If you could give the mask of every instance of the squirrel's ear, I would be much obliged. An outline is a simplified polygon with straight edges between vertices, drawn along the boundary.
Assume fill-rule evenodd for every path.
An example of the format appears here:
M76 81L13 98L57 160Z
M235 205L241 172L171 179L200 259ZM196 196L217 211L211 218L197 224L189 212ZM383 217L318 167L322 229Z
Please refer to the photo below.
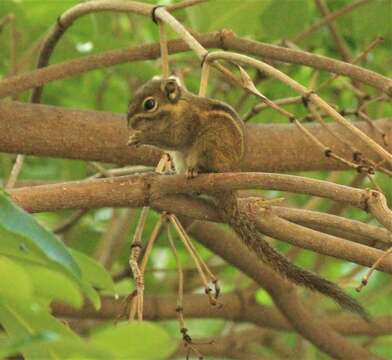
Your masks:
M162 82L162 90L163 92L170 102L175 103L178 101L181 95L181 89L179 84L176 79L170 79L169 77L169 79Z

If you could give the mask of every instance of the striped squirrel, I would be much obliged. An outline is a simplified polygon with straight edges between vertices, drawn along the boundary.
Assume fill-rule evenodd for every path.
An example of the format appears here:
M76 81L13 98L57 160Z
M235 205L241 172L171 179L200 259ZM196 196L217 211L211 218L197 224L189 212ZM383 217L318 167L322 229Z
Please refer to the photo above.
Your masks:
M151 145L174 154L174 161L177 172L186 174L188 178L194 178L198 173L221 172L232 172L239 171L244 149L244 125L238 114L228 105L220 101L194 95L188 91L174 78L164 79L152 79L136 91L134 98L129 106L127 118L130 135L128 145L144 144ZM255 253L259 259L293 283L304 286L312 290L317 291L333 299L343 308L357 313L364 318L368 318L366 311L356 300L344 293L339 286L291 263L286 257L275 250L260 236L245 210L239 208L237 191L222 191L210 194L214 198L221 216L232 228L251 251Z

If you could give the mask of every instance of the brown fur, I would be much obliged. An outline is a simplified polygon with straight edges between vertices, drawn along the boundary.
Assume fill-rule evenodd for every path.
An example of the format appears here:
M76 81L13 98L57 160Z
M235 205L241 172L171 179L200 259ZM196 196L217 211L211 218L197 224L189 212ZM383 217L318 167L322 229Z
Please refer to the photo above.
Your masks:
M130 106L128 116L129 127L131 131L131 143L141 143L153 145L162 149L180 151L185 159L185 168L189 177L195 176L201 172L227 172L239 170L239 166L244 152L244 136L243 123L236 113L230 106L216 100L196 96L183 89L174 79L168 80L152 80L145 85L136 93L135 98ZM285 257L276 251L261 237L246 212L239 210L236 191L225 191L212 194L217 201L221 215L239 236L242 240L257 256L263 262L294 283L301 285L330 297L345 309L355 312L365 318L369 316L357 301L344 293L337 285L293 264ZM143 110L143 100L149 97L154 97L158 103L157 109L150 113ZM173 97L168 96L174 91Z

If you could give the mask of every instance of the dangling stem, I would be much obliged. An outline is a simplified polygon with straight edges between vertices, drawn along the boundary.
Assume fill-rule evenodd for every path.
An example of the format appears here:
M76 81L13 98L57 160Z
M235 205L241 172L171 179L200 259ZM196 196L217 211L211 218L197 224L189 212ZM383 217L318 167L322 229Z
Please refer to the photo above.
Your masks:
M159 25L160 43L161 60L162 70L162 75L163 79L167 79L168 78L170 73L169 64L168 52L167 41L167 37L165 29L165 25L163 21L158 21Z

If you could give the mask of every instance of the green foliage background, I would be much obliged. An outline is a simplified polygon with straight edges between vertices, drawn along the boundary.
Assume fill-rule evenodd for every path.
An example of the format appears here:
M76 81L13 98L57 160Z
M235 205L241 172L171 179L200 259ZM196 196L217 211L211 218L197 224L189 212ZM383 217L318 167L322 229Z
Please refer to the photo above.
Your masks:
M90 210L72 230L63 236L66 246L48 230L68 218L71 212L46 213L30 216L13 205L3 191L0 196L0 321L5 331L0 333L0 358L20 352L28 359L59 358L65 359L100 358L165 359L176 347L178 336L177 322L171 321L160 324L102 324L89 334L87 342L50 314L49 303L58 300L79 308L85 296L99 309L99 293L125 295L134 289L129 278L113 284L110 275L91 257L104 236L113 213L112 209ZM177 12L176 16L182 23L196 31L202 32L229 29L244 37L270 43L278 43L283 39L290 39L321 17L312 0L216 0ZM43 103L63 107L124 113L136 86L160 73L159 61L144 61L93 71L83 75L50 83L44 88ZM116 48L131 47L159 40L157 26L149 19L134 15L101 13L81 18L68 30L56 49L51 64ZM338 20L337 25L353 56L357 55L376 37L382 35L385 39L368 57L365 66L387 76L392 75L392 0L375 0ZM18 62L26 59L25 71L34 68L36 53L30 51L63 11L77 4L76 0L59 1L55 0L0 0L0 18L12 12L16 17ZM93 171L85 162L62 159L39 158L27 157L20 179L24 180L63 181L83 179ZM389 276L378 272L364 292L357 297L376 315L389 314L392 303L392 288ZM298 46L318 54L340 58L328 29L324 26ZM146 278L147 293L157 295L171 293L176 285L175 271L149 272ZM172 56L174 67L183 70L188 88L197 91L200 74L198 61L193 53ZM339 78L320 95L334 102L341 108L352 109L357 101L352 92L345 90L349 79ZM189 320L189 329L193 336L219 336L228 326L223 320ZM165 236L161 236L153 252L151 268L175 269L175 262L169 250ZM251 282L228 265L219 272L224 292L248 286ZM9 26L0 31L0 77L6 77L11 71ZM295 95L289 88L273 80L265 80L258 87L271 100ZM351 270L354 265L331 258L321 274L335 281ZM392 337L377 337L369 346L371 350L387 358L392 358ZM282 66L284 71L301 83L308 84L314 72L309 67L295 66ZM216 96L236 107L243 91L222 85ZM111 270L114 274L127 267L129 243L135 224L129 228L128 240ZM287 122L278 113L267 110L251 120L260 123ZM14 160L14 155L0 154L0 179L7 179ZM384 103L380 106L371 106L369 114L372 118L392 116L392 103ZM375 178L391 201L392 193L391 179L379 173ZM304 250L296 262L311 269L317 256ZM197 246L202 256L214 265L222 265L222 261L205 249ZM363 221L369 221L366 214L348 208L344 215ZM348 4L349 0L332 0L327 2L331 12ZM339 182L347 185L355 175L351 170L340 174ZM258 302L271 306L271 300L265 290L259 290ZM291 195L290 202L300 207L306 203L308 197ZM298 337L282 333L283 341L289 346L295 346ZM305 358L314 359L328 358L310 347ZM241 113L246 113L258 100L249 97L241 108ZM152 230L157 214L151 214L148 220L146 238ZM299 116L306 115L302 107L294 105L287 108ZM326 179L328 171L304 173L312 177ZM184 264L191 266L191 261L181 246L179 250ZM326 210L330 204L325 199L320 205L320 210ZM28 101L30 93L23 93L17 100ZM286 252L290 245L279 243L277 248ZM274 356L265 347L260 352L266 356ZM320 72L320 83L330 75ZM214 75L212 90L220 80ZM195 290L200 291L200 285L194 277ZM269 198L281 194L264 192ZM321 299L320 303L332 306L328 300ZM372 95L375 89L365 89ZM167 5L173 1L161 1Z

